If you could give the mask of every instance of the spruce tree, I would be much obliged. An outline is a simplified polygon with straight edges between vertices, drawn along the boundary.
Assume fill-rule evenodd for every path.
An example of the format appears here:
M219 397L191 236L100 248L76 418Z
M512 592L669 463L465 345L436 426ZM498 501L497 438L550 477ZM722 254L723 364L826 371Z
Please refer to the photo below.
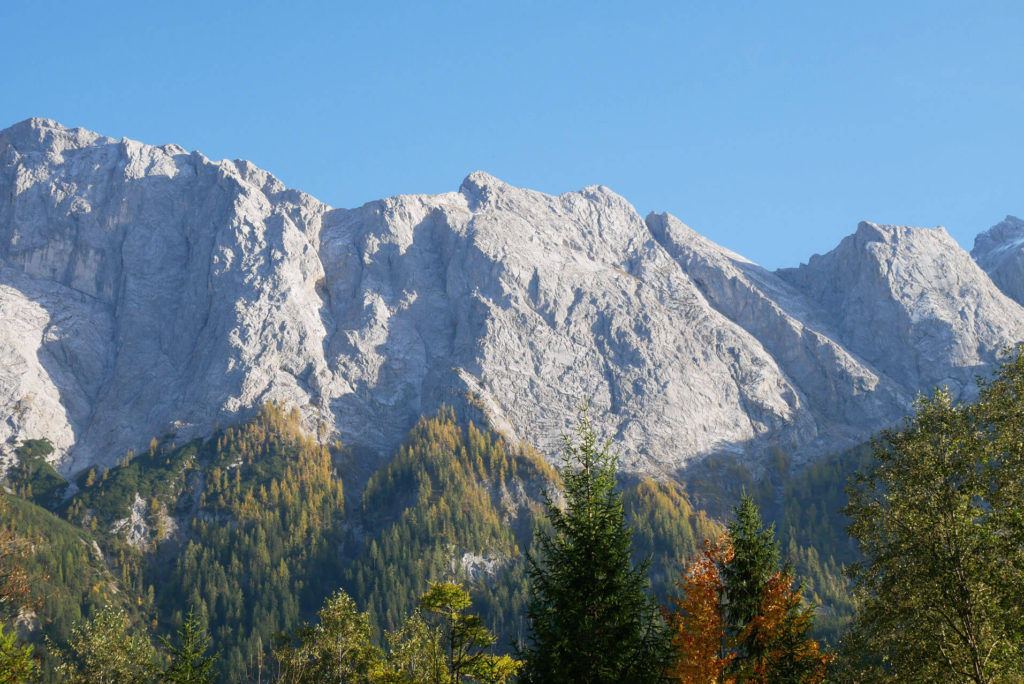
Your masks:
M728 634L736 639L749 626L760 613L763 594L771 578L778 568L779 552L774 532L774 525L764 527L758 507L750 497L744 494L734 512L735 518L727 525L732 548L732 558L727 562L722 562L720 568L726 599L726 620ZM738 647L740 659L756 657L761 648L753 633L747 638L741 639Z
M4 623L0 620L0 684L20 684L35 681L38 674L38 664L31 647L18 641L16 633L12 631L4 632Z
M216 657L206 655L211 643L211 638L197 616L190 609L178 634L179 645L175 645L165 638L161 637L162 642L170 655L171 661L161 677L166 684L211 684L215 679L213 669Z
M540 528L535 535L540 554L529 555L530 599L527 611L530 627L530 642L525 651L524 680L535 682L658 682L666 661L668 634L656 605L648 595L647 562L633 568L631 561L631 531L626 525L621 497L615 490L617 457L609 452L607 444L600 445L585 406L577 427L577 442L565 436L564 464L560 471L564 482L565 506L560 508L545 492L546 517L551 529Z
M758 507L748 495L743 496L728 527L731 549L717 557L724 599L725 629L728 645L734 655L725 668L726 675L736 681L803 683L821 682L831 656L822 654L817 643L810 636L813 626L813 609L805 605L788 564L780 570L779 565L780 556L773 525L764 526Z

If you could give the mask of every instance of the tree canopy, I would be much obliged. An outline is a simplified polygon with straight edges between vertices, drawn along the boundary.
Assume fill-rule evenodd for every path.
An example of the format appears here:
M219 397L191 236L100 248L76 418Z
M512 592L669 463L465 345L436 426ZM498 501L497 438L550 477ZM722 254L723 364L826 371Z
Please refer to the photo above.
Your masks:
M861 605L846 644L846 669L862 681L976 682L1020 681L1024 672L1024 500L1024 354L1018 348L989 381L982 382L977 402L957 404L944 388L917 400L914 415L901 427L883 433L874 443L874 464L852 481L847 515L853 519L848 531L857 540L864 559L849 570Z
M697 684L712 682L776 682L813 683L822 681L831 656L823 654L818 644L810 635L813 628L813 609L806 605L789 566L779 568L779 553L772 526L764 527L758 508L750 497L744 496L736 508L726 536L719 542L705 541L704 551L688 565L678 586L681 595L672 599L675 609L665 613L672 632L673 660L667 675L675 681Z
M617 457L600 443L585 408L576 429L576 440L564 437L564 463L560 471L564 484L564 509L545 493L546 523L537 532L538 553L529 555L530 599L527 610L530 626L530 642L526 650L525 679L536 682L636 682L657 681L661 675L667 651L667 633L655 604L648 594L647 562L635 567L631 561L632 532L626 524L621 496L616 490Z

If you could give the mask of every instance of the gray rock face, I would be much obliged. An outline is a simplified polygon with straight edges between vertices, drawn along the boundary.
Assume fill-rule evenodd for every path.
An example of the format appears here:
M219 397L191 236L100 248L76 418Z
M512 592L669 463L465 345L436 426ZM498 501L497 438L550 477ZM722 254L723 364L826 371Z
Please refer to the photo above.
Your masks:
M651 231L681 266L715 308L750 334L769 352L780 370L793 384L801 398L800 403L810 413L817 428L814 444L825 450L837 439L860 439L866 425L886 425L906 411L909 398L906 388L898 384L842 344L830 313L784 278L784 273L773 273L707 240L670 215L652 215L646 219Z
M305 195L287 190L272 177L246 163L213 162L174 146L152 147L128 140L117 141L43 120L30 120L0 133L0 284L4 313L0 329L0 356L6 376L0 387L0 439L49 436L63 456L63 469L75 471L93 462L109 464L147 435L160 435L177 426L187 432L209 430L216 421L248 407L264 395L301 399L308 364L322 349L323 330L314 283L323 275L315 243L325 206Z
M1014 216L1007 216L1004 220L976 237L971 255L978 264L1004 293L1019 303L1024 303L1024 221Z
M862 221L855 234L844 239L836 249L795 269L782 269L778 273L828 315L839 342L897 384L912 391L947 385L955 397L972 398L976 390L975 377L991 365L1002 350L1024 339L1024 317L1021 306L1004 295L944 230L878 225Z
M32 119L0 133L0 444L47 435L56 445L55 461L67 472L113 461L172 429L183 439L231 422L271 399L299 406L309 427L337 434L346 443L383 457L419 417L444 403L486 415L493 426L554 456L581 398L591 397L600 428L618 442L627 470L673 471L696 457L726 451L752 458L775 446L803 455L844 446L900 418L916 390L944 381L962 390L999 349L1024 339L1024 315L943 232L864 225L834 251L796 269L771 273L707 241L667 214L642 219L626 201L601 186L556 196L515 188L477 171L455 193L392 197L352 210L332 209L245 162L215 162L175 146L153 147Z

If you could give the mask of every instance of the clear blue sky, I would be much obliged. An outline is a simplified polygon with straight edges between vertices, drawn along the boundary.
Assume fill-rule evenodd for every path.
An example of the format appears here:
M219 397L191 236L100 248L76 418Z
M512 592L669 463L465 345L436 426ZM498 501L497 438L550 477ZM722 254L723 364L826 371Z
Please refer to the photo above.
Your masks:
M1007 214L1024 215L1024 3L862 2L442 2L84 2L1 2L0 128L34 115L154 144L174 142L216 158L246 158L334 206L349 207L396 193L453 191L468 172L481 168L511 183L555 193L601 183L624 195L640 212L669 211L708 237L769 267L794 265L832 247L861 220L945 227L963 244Z

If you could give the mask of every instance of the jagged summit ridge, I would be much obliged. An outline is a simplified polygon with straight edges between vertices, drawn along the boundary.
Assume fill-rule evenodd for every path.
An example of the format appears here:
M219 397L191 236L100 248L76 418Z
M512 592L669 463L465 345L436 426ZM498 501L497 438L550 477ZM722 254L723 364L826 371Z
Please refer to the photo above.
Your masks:
M831 322L840 343L900 385L926 391L935 386L947 386L957 395L969 396L976 374L983 372L1001 351L1024 338L1020 306L1001 293L944 229L911 228L862 222L855 234L844 239L831 253L814 257L797 269L781 269L778 274L816 303L822 311L831 312Z
M553 456L581 398L590 397L605 435L616 438L628 470L672 472L694 458L721 451L752 458L777 447L804 456L849 444L899 418L916 392L935 380L959 382L993 361L995 351L1024 338L1024 310L1001 294L986 276L944 233L864 224L833 251L797 268L772 273L705 239L669 215L640 216L627 201L601 185L555 196L511 186L481 171L469 174L455 193L390 197L353 209L333 209L244 161L213 161L175 145L155 147L32 119L0 133L0 442L9 447L23 438L51 437L64 470L109 463L171 429L182 437L205 434L273 398L300 407L307 424L382 458L418 418L445 403L486 419L510 436L529 441ZM877 340L899 341L886 351Z
M982 269L986 271L995 284L1007 295L1019 303L1024 302L1024 221L1014 216L1007 216L1004 220L976 237L971 255Z

